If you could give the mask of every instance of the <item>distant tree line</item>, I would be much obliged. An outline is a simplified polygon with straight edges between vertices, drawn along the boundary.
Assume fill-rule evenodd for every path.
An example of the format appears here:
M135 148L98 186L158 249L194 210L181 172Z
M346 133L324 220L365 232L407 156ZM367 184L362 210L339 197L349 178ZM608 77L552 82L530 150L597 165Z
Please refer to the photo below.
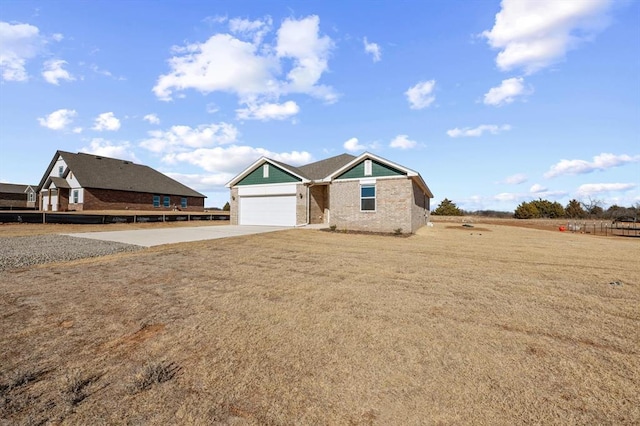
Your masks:
M572 200L565 206L559 203L543 199L534 200L529 202L523 202L512 212L485 210L470 212L458 208L454 202L445 198L431 214L438 215L454 216L471 215L489 217L497 217L523 219L547 218L554 219L558 218L577 219L608 219L613 220L623 218L628 218L640 220L640 202L631 207L624 207L613 205L606 209L602 208L602 201L591 199L584 201Z

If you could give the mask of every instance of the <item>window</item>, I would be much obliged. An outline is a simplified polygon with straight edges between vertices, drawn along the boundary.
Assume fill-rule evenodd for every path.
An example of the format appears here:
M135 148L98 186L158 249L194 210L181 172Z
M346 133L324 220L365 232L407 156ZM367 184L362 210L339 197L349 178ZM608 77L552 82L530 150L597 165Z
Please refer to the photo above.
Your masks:
M28 201L31 202L35 202L35 192L29 192L28 195Z
M70 171L69 174L69 179L72 179L73 177L73 172Z
M361 185L360 189L361 207L361 211L376 211L376 189L375 185Z
M371 176L372 174L372 161L368 159L364 161L364 175L367 176Z
M170 197L168 196L164 196L163 201L163 206L168 208L169 206L170 208Z
M73 193L73 203L77 204L79 200L79 192L78 190L74 190Z
M183 197L182 199L181 197L181 208L187 208L187 198Z
M154 195L153 198L153 207L155 208L159 208L160 206L160 196L158 195Z
M58 171L59 177L62 177L64 172L64 166L60 165Z
M269 164L264 164L263 167L263 178L268 178L269 176Z

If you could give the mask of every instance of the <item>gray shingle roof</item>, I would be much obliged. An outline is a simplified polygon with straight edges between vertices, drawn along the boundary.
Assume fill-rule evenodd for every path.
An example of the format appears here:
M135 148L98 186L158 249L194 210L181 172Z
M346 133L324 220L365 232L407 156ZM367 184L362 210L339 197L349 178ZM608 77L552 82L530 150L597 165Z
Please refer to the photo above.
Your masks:
M35 189L36 185L15 184L7 183L0 183L0 193L7 193L20 194L25 193L25 192L29 186L30 186Z
M298 167L298 170L306 177L313 180L322 179L344 166L357 157L345 153L340 155L323 160Z
M89 188L103 189L173 195L197 197L205 197L204 195L149 167L128 161L100 156L92 154L58 151L39 186L44 184L58 155L62 156L69 169L82 187Z

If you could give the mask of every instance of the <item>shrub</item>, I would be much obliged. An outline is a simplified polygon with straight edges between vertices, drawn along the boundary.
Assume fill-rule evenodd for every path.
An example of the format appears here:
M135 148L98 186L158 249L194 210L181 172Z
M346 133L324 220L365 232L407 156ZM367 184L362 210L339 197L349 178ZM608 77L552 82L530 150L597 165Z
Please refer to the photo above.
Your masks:
M456 206L452 201L445 198L438 206L433 212L434 215L453 216L463 216L463 211Z

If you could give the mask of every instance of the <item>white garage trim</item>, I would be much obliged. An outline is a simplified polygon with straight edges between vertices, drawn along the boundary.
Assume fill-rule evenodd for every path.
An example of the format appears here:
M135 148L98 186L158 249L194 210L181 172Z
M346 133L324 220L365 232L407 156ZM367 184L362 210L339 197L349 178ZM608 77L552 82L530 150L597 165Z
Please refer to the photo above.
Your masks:
M242 197L243 196L261 196L284 195L295 195L297 186L294 182L293 184L271 184L255 186L238 186L238 195Z
M245 196L239 196L239 214L238 223L241 225L258 225L281 226L296 226L296 195L285 194L285 195Z

